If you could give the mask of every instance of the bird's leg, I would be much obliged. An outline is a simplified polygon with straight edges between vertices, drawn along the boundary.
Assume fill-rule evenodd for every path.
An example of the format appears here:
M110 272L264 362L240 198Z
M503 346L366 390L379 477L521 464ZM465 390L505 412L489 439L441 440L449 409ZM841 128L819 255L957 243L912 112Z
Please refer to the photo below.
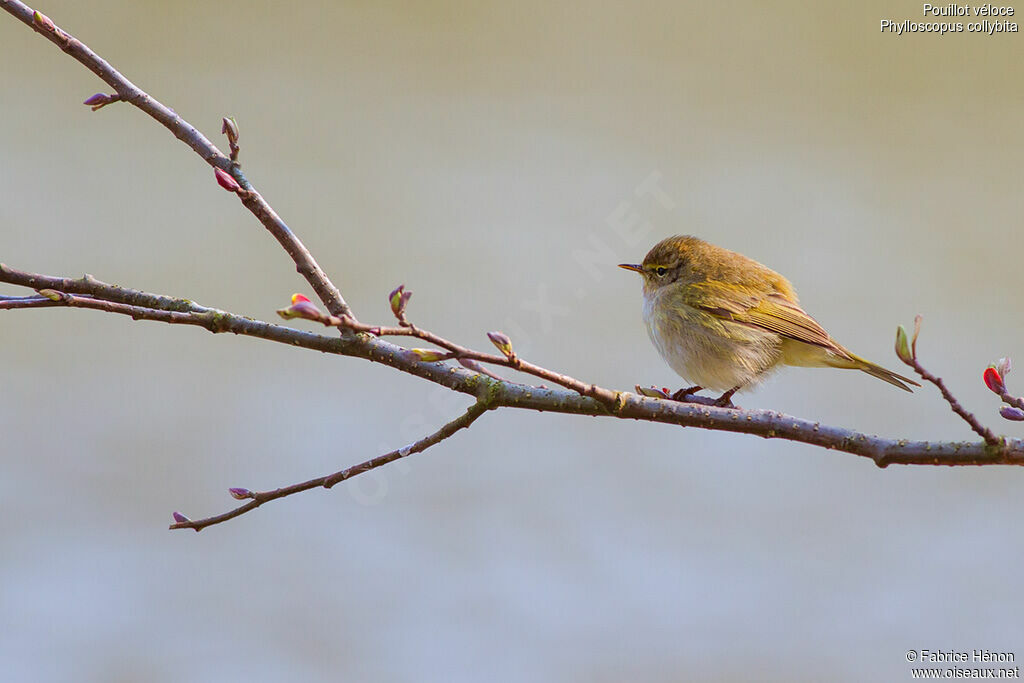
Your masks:
M720 397L715 400L714 404L719 407L738 408L732 402L732 397L740 388L740 386L736 386L722 394Z
M683 402L687 402L688 398L689 397L697 392L702 390L703 387L696 385L689 387L680 389L671 395L672 400Z

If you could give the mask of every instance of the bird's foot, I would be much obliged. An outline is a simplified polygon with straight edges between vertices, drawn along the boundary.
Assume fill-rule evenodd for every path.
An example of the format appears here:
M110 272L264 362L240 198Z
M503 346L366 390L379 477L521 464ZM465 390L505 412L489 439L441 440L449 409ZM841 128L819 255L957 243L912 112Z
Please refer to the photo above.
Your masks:
M718 407L737 409L739 407L732 403L732 397L740 387L734 387L734 388L724 393L714 401L714 405Z
M689 400L693 395L702 390L702 386L697 385L680 389L671 395L671 399L680 402L694 402Z

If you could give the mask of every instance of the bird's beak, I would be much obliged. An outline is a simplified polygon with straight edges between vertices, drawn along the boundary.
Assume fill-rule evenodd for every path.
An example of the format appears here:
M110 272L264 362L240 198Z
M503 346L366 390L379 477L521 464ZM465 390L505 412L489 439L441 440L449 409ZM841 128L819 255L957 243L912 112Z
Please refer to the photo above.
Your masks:
M640 273L644 272L643 271L642 265L638 264L618 264L618 267L628 270L634 271Z

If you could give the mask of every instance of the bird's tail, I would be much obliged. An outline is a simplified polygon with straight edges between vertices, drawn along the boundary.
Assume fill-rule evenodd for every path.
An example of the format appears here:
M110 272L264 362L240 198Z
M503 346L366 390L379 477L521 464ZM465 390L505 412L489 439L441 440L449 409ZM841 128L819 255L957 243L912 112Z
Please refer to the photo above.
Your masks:
M889 383L905 391L912 392L912 389L906 385L921 386L919 383L907 377L898 374L876 364L859 357L851 353L847 352L850 362L835 365L838 367L843 367L859 369L866 373Z

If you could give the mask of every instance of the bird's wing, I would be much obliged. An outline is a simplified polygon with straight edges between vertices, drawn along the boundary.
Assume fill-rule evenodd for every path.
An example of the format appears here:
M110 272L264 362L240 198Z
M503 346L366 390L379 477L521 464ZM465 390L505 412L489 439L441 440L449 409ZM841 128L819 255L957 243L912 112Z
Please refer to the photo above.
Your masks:
M690 305L723 320L730 320L768 331L805 343L825 348L845 356L845 352L833 341L825 330L796 304L777 291L766 293L731 283L701 282L688 285L693 293L688 299Z

